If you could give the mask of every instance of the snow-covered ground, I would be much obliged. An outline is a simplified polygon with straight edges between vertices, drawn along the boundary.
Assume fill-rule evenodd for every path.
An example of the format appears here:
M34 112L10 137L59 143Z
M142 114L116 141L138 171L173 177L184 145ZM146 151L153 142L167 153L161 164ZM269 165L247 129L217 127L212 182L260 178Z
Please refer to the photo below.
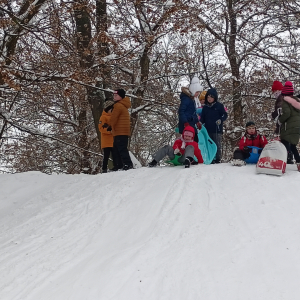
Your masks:
M47 175L35 172L10 175L0 174L0 300L7 300L206 300L296 300L300 294L299 280L300 276L300 175L295 166L288 165L287 173L281 177L256 174L254 164L236 168L228 164L192 166L189 170L178 167L143 168L94 176L84 175Z

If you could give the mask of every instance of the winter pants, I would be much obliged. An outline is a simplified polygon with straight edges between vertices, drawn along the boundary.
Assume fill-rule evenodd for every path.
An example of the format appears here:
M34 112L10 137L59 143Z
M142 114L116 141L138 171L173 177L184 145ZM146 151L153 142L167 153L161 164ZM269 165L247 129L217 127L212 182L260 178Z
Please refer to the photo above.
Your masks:
M288 153L292 152L294 155L295 161L296 159L296 163L300 163L300 157L298 151L296 147L296 145L292 144L291 144L288 142L282 139L281 140L281 141L285 146L287 150Z
M105 147L107 148L103 148L103 153L104 153L102 166L102 170L107 170L108 161L110 156L110 152L112 155L112 156L114 167L117 160L116 157L115 149L112 147Z
M173 147L169 145L165 145L165 146L161 148L153 155L153 159L157 161L158 162L166 156L168 156L170 160L173 160L175 157L174 151ZM183 155L177 160L181 163L183 163L185 159L185 158L189 157L194 158L194 148L192 145L188 145L185 149L185 151Z
M238 149L235 150L233 154L233 158L236 159L244 160L250 157L250 153L247 153L238 148Z
M215 160L218 161L220 161L222 156L222 134L220 133L208 133L209 137L214 141L217 147L217 151Z
M129 136L125 135L114 136L114 142L113 146L115 150L116 154L116 161L114 164L115 167L120 168L124 167L125 165L129 166L133 166L129 153L127 146L128 148L128 137Z

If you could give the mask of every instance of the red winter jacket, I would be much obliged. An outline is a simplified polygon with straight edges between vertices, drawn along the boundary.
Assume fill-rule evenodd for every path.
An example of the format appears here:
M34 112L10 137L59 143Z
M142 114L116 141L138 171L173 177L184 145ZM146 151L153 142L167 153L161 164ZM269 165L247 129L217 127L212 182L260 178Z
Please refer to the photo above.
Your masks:
M181 154L184 154L185 149L188 145L192 145L194 148L194 154L196 157L198 161L198 163L203 163L203 159L198 145L199 144L194 141L189 142L185 142L185 148L181 148L183 143L183 138L179 138L181 139L177 139L174 144L173 147L174 151L177 147L180 150ZM195 131L193 127L189 126L186 126L183 131L182 136L183 136L185 131L188 131L193 132L194 136L195 135Z
M259 135L261 134L255 133L258 135L253 139L247 137L247 133L245 133L245 134L241 139L239 143L239 149L242 150L243 150L244 147L248 146L254 146L260 148L264 148L265 146L268 142L265 136Z

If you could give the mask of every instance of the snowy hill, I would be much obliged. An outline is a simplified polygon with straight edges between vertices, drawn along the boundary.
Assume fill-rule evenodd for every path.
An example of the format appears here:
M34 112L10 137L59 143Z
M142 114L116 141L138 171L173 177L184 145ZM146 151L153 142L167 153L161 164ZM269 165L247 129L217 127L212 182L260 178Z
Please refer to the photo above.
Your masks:
M84 175L46 175L36 172L11 175L0 174L0 300L195 300L201 299L208 300L296 300L300 294L299 278L300 274L300 184L300 175L295 166L288 165L287 173L281 177L255 174L255 166L233 167L228 164L192 166L189 170L180 167L146 168L94 176Z

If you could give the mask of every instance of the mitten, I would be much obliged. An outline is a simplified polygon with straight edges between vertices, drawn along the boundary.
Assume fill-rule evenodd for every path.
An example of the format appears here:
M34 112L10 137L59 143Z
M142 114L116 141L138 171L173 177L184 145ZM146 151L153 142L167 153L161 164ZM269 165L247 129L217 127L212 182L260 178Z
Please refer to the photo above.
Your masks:
M199 122L197 122L196 125L199 130L201 130L202 126L203 125Z
M180 150L177 148L174 150L174 154L180 156L181 154Z
M244 152L249 153L250 152L250 148L246 146L243 148L243 150Z

